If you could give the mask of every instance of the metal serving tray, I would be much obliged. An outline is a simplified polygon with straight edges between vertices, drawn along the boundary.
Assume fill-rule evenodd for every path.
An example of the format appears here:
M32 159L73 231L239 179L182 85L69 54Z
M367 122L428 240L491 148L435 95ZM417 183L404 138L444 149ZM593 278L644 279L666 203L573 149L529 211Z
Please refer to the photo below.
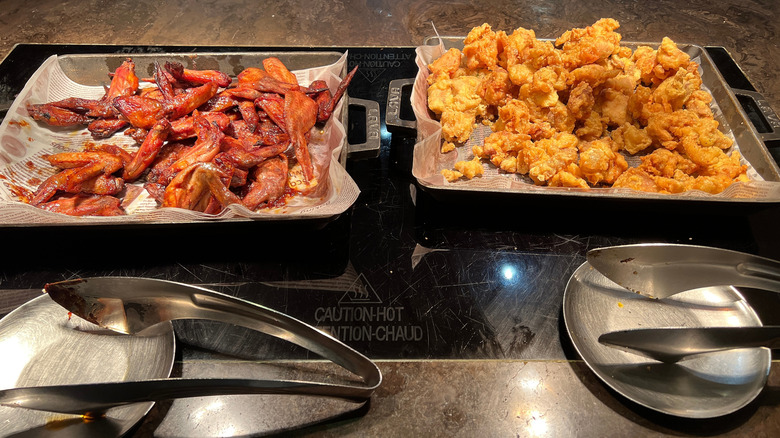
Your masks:
M769 152L760 134L752 123L739 102L734 92L728 85L706 50L701 46L690 44L677 44L679 48L699 63L703 85L712 93L714 101L721 110L715 115L723 132L731 132L742 155L765 181L780 182L780 168ZM735 198L720 196L689 196L642 193L622 190L616 193L605 192L606 189L596 188L588 190L557 190L553 188L534 187L533 190L524 191L512 190L481 190L481 192L506 193L514 195L527 195L560 196L580 198L628 199L672 201L707 201L733 203L764 204L780 203L780 197ZM458 196L466 193L480 190L456 184L431 184L426 181L420 181L421 175L414 173L421 186L435 196L448 198L452 195ZM438 45L440 40L446 50L452 48L463 49L465 37L459 36L427 37L423 44L427 46ZM659 43L629 42L620 42L633 50L640 46L658 47Z
M262 67L262 60L269 57L277 57L292 71L309 69L336 63L345 54L337 51L269 51L247 52L204 52L179 53L162 51L158 53L65 54L57 56L57 62L63 74L77 84L90 87L107 85L109 80L108 73L115 71L125 59L132 58L135 64L137 77L144 79L153 77L155 62L179 62L187 68L198 69L217 69L234 77L247 67ZM181 215L167 219L163 222L134 220L132 215L109 218L87 216L75 218L59 214L49 214L50 217L39 222L22 219L7 221L0 221L0 226L79 225L112 225L158 223L196 223L204 221ZM332 220L341 213L330 210L322 214L310 213L305 215L291 214L279 214L259 219L275 221L302 220L319 222ZM343 109L339 120L346 130L348 123L347 105L367 105L376 103L359 99L350 100L346 92L343 97ZM345 167L349 149L345 136L338 162L341 168ZM257 220L258 218L236 217L227 218L206 218L205 221L228 222ZM339 73L340 77L345 77L347 64L345 61L344 65ZM344 170L347 179L354 184ZM6 118L11 118L10 112ZM59 216L61 220L52 217Z

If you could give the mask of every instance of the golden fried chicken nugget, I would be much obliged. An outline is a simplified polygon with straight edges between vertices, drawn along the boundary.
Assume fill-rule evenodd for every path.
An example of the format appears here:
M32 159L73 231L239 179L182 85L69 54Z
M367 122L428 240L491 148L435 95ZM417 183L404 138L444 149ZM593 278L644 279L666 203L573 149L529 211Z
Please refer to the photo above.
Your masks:
M667 193L657 185L653 176L641 169L637 168L629 168L618 177L611 187L616 188L626 188L645 192L658 193Z
M579 139L586 141L591 141L602 137L607 127L598 111L592 111L589 117L579 123L574 132Z
M507 131L499 131L493 133L486 138L483 145L476 145L472 147L472 151L476 157L488 160L498 167L509 172L516 172L516 159L507 161L502 168L501 163L510 158L516 158L517 152L523 149L526 145L530 144L530 137L526 134L518 133Z
M487 72L482 78L482 85L480 90L480 94L486 106L487 105L497 107L504 105L512 98L512 94L513 85L509 77L509 73L502 67L496 65L489 68Z
M588 184L582 177L582 173L578 165L574 163L571 163L563 169L557 172L548 182L548 186L555 187L563 187L580 188L587 189L591 187Z
M693 162L675 151L671 151L662 148L654 150L651 154L641 157L641 163L638 167L649 174L657 176L672 178L679 172L689 175L697 171L700 167Z
M624 150L633 155L646 149L652 144L652 140L645 130L627 122L611 132L611 138L620 150Z
M685 102L684 106L685 108L694 112L701 118L714 118L711 106L712 96L708 91L698 89L694 91Z
M441 149L441 153L446 153L452 151L456 149L456 147L454 143L447 141L443 141Z
M497 34L491 28L489 24L486 23L472 29L468 34L464 42L463 54L466 59L466 64L469 69L473 70L489 68L497 64L499 51Z
M452 182L453 182L459 179L463 176L463 174L457 171L452 170L448 169L442 169L441 173L447 181Z
M465 160L456 162L454 166L456 170L469 180L477 176L481 176L484 171L482 164L479 157L475 157L471 160L467 161Z
M566 81L568 73L566 70L558 66L543 67L535 71L530 82L525 84L520 87L520 95L523 99L527 100L540 107L550 107L556 105L559 100L558 91L566 89Z
M566 105L575 119L580 120L584 120L590 117L592 111L595 104L595 99L592 86L588 82L582 81L577 84L571 91Z
M441 115L442 130L445 141L466 142L473 131L477 116L484 113L485 108L479 93L481 82L479 78L474 76L463 76L452 79L442 77L428 87L428 105L431 110Z
M616 147L608 136L598 140L587 142L582 142L578 144L579 153L579 165L583 176L591 185L604 184L612 184L628 168L628 164L623 156L615 152Z
M457 48L451 48L440 57L428 66L431 74L428 76L427 81L429 85L442 78L446 78L450 79L455 77L458 71L461 67L462 59L462 53Z
M671 112L682 109L695 91L699 89L699 85L695 82L697 78L684 68L679 68L675 74L662 81L655 89L652 94L653 102L658 104L667 112Z
M678 48L678 47L669 37L664 37L657 51L657 61L666 71L673 72L681 68L686 68L690 62L690 56Z
M613 31L619 27L619 23L613 19L600 19L591 26L581 29L573 29L565 33L555 41L555 45L561 47L563 52L562 56L564 65L570 70L587 64L597 63L606 59L619 51L621 38L620 34Z
M576 163L578 157L577 148L578 140L576 136L566 133L558 133L551 138L539 140L527 145L517 154L517 169L519 173L527 174L537 185L543 185L559 172L571 164Z

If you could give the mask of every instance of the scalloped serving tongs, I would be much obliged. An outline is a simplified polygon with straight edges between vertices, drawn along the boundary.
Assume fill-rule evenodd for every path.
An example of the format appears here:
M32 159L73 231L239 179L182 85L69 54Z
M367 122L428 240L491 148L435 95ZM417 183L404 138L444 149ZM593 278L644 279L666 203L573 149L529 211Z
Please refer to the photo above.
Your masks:
M603 275L619 285L631 291L652 298L662 299L684 291L711 286L731 286L756 288L780 293L780 262L762 257L735 251L703 246L676 244L649 243L598 248L588 252L587 261Z
M712 286L726 286L747 287L780 293L780 262L746 253L710 247L676 244L650 243L599 248L589 251L587 255L588 263L609 279L628 290L650 298L663 299L685 291ZM598 338L601 344L666 362L675 362L688 356L744 347L780 347L780 326L762 326L758 327L703 327L643 328L605 333Z
M163 379L144 381L15 388L0 391L0 404L39 410L76 414L102 412L112 407L139 402L157 401L185 397L237 394L291 394L336 397L359 402L367 400L382 381L381 372L374 362L333 337L294 318L251 302L200 287L175 282L144 278L120 277L96 277L47 284L44 289L52 299L79 317L105 328L127 334L136 334L163 322L180 319L209 319L246 327L296 344L332 361L360 377L365 385L319 383L306 381L235 379Z

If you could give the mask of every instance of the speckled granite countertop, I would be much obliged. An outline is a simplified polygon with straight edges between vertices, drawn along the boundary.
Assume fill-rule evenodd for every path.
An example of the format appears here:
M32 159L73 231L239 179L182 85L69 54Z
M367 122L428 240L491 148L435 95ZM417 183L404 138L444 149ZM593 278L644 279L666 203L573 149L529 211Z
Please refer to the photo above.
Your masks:
M524 211L489 209L489 224L479 212L468 213L442 205L415 191L402 151L414 143L413 133L384 134L380 158L349 163L348 169L362 191L353 211L320 229L274 235L248 225L190 229L86 230L72 228L65 240L60 229L0 229L0 241L16 249L33 240L32 250L0 267L0 316L39 293L42 283L78 276L107 275L146 276L200 284L280 309L308 322L341 327L344 340L378 361L386 379L367 406L319 400L255 396L187 399L157 404L130 436L242 436L275 433L315 436L637 436L706 436L747 437L780 436L780 409L776 389L780 381L780 363L773 362L767 389L746 408L713 420L690 420L663 415L628 401L598 380L569 344L559 309L566 280L593 247L648 241L705 244L780 258L779 208L745 212L648 212L633 223L602 219L551 217L532 222ZM680 43L725 47L773 109L780 110L780 11L775 0L687 1L498 1L420 0L346 2L203 0L147 1L37 1L3 0L0 4L0 57L5 58L18 43L151 46L319 47L413 48L433 33L432 23L441 35L465 35L472 27L487 22L497 29L532 28L540 38L553 38L573 27L584 27L605 16L619 20L624 41L659 42L665 35ZM193 377L285 375L292 367L250 354L250 361L216 359L191 346L207 340L236 347L240 356L256 345L226 328L203 338L191 326L176 327L183 344L173 375ZM250 236L263 250L224 251L224 236ZM344 313L350 292L360 289L371 298L361 312ZM109 256L92 250L89 241L114 242L123 249ZM164 241L184 235L161 251L137 246L136 240ZM65 245L68 258L56 251L35 251L54 241ZM299 361L295 363L314 372L328 367L318 361ZM371 314L375 338L366 342L363 324ZM502 277L507 266L518 267L523 281ZM779 303L771 298L760 307L770 313ZM314 302L309 307L294 304L302 300Z

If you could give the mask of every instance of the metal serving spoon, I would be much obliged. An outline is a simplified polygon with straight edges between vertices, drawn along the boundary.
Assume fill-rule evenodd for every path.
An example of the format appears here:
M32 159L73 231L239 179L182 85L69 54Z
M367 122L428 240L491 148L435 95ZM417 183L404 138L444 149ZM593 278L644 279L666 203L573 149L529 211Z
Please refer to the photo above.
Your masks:
M178 319L209 319L243 326L294 343L332 361L360 377L365 385L337 384L301 381L233 379L166 379L145 381L14 388L0 391L0 405L66 413L90 413L101 412L116 406L145 401L155 401L183 397L235 394L293 394L337 397L355 401L365 401L381 383L382 375L375 363L335 338L311 326L284 314L248 301L199 287L175 282L144 278L120 277L97 277L47 284L44 289L52 299L76 315L99 326L122 333L135 334L151 328L160 323Z

